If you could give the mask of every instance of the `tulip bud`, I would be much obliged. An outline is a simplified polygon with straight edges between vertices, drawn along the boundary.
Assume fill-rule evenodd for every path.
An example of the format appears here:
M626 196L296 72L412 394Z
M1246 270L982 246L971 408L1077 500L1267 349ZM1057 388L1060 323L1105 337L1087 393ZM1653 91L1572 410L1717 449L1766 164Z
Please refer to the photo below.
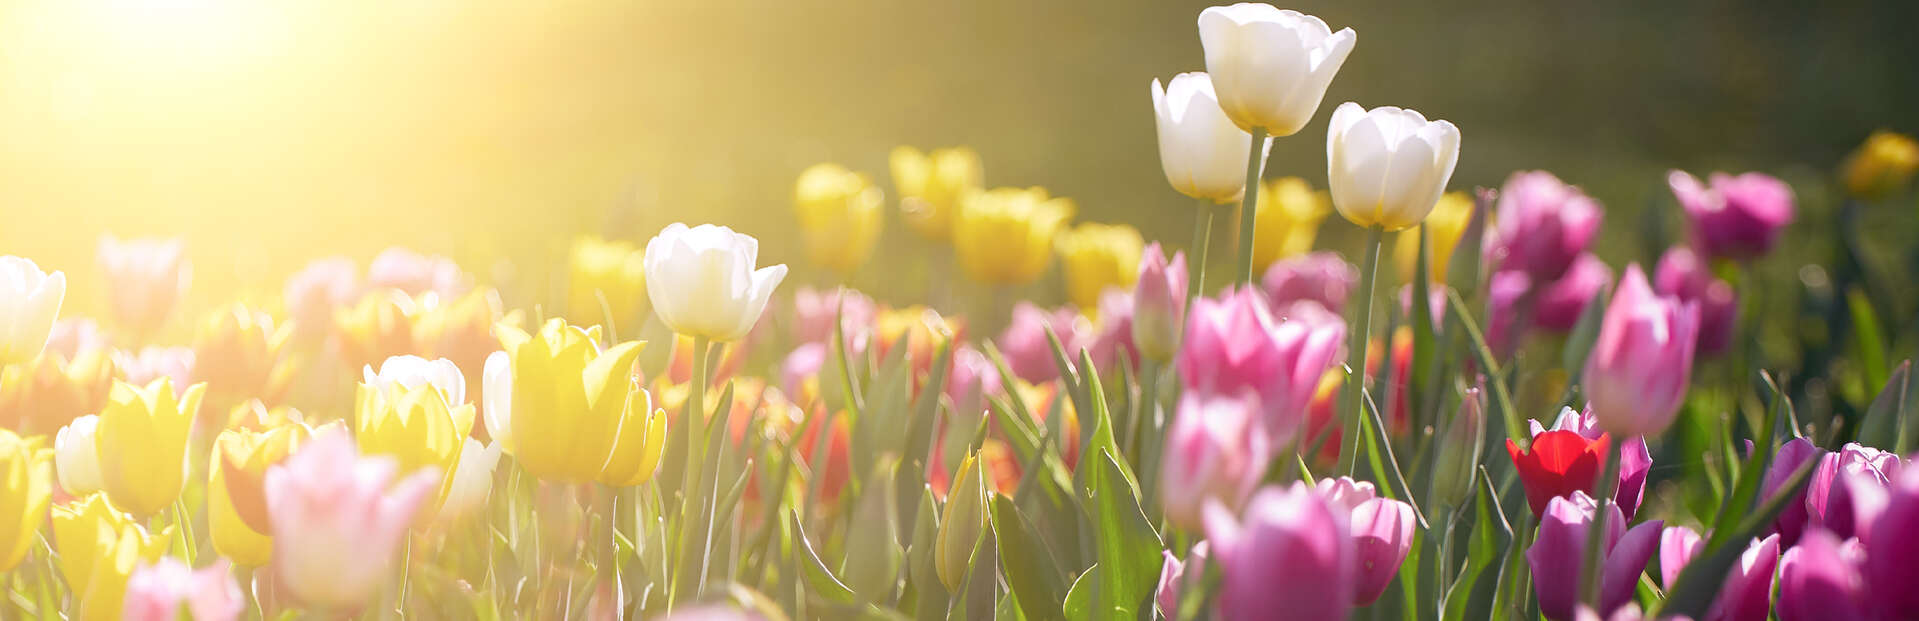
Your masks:
M49 472L53 456L35 441L23 439L8 430L0 429L0 525L0 557L0 571L10 571L19 564L38 540L35 534L44 521L52 494L52 476Z
M1109 288L1132 289L1140 274L1140 265L1144 242L1139 232L1131 226L1084 223L1059 233L1055 240L1055 246L1060 259L1070 301L1082 309L1090 310L1097 307L1101 294Z
M1188 277L1184 252L1176 252L1169 263L1158 242L1146 246L1133 298L1133 339L1143 356L1161 362L1169 361L1176 351L1185 310L1185 292Z
M967 275L975 281L990 285L1021 285L1037 280L1049 265L1055 236L1077 210L1071 199L1050 196L1042 187L1025 188L1002 188L972 192L962 199L954 222L953 241L959 262Z
M1167 179L1174 189L1188 196L1221 204L1236 202L1243 196L1251 136L1239 127L1221 110L1211 77L1201 71L1177 74L1163 89L1157 77L1153 80L1151 93L1155 113L1161 163ZM1260 150L1262 161L1271 144L1271 138L1264 138Z
M195 384L176 397L170 378L161 378L143 388L116 382L94 432L103 489L116 505L141 516L152 516L173 503L184 487L188 436L205 390L205 384Z
M631 340L600 351L600 327L582 329L557 318L549 320L533 335L507 325L499 326L500 340L507 353L504 361L485 372L489 402L500 392L499 401L510 405L489 408L488 422L497 425L494 435L517 462L537 477L551 481L583 483L600 479L622 436L622 425L632 411L634 393L640 390L631 381L634 364L645 342Z
M1289 176L1265 182L1257 198L1254 229L1255 239L1253 265L1255 270L1266 270L1277 261L1311 252L1320 224L1332 210L1328 193L1324 190L1315 190L1305 179Z
M1178 368L1187 390L1230 395L1249 388L1257 392L1265 429L1273 446L1282 446L1293 438L1325 371L1334 364L1346 331L1343 322L1302 319L1274 322L1256 292L1242 288L1218 300L1199 298L1189 313L1185 340L1178 357Z
M1697 353L1711 355L1725 351L1731 343L1737 321L1738 302L1736 294L1729 284L1715 277L1698 255L1686 246L1673 246L1662 255L1654 273L1654 290L1660 295L1694 303L1700 308Z
M293 377L297 365L289 358L286 345L292 334L291 325L283 322L276 325L272 316L235 303L209 315L196 331L193 343L195 354L195 375L206 384L213 407L223 410L252 399L259 399L268 406L279 405Z
M37 357L45 347L64 298L67 283L62 271L44 272L31 260L14 256L0 257L0 317L6 318L0 321L0 365L24 362Z
M1590 408L1601 429L1623 437L1656 435L1670 425L1685 395L1697 341L1699 317L1697 304L1655 296L1637 264L1629 266L1608 306L1583 374L1583 393L1590 398Z
M1603 213L1600 203L1575 186L1565 183L1547 171L1514 172L1500 190L1497 205L1498 218L1493 224L1484 252L1492 270L1521 270L1537 282L1550 282L1560 279L1596 237Z
M953 354L953 364L944 390L945 394L954 404L954 412L970 417L984 412L989 397L1005 394L1003 381L996 366L984 355L970 345L961 345ZM1138 324L1134 323L1136 332Z
M1919 551L1919 468L1903 468L1893 478L1891 485L1884 490L1882 507L1873 510L1869 523L1862 524L1865 531L1859 538L1865 545L1863 572L1870 604L1883 619L1910 619L1919 614L1919 569L1911 561Z
M1010 321L995 342L1005 358L1010 371L1020 379L1036 384L1050 381L1058 377L1058 366L1054 360L1047 332L1051 332L1071 353L1078 350L1072 346L1079 341L1082 328L1079 316L1068 307L1047 311L1023 300L1014 306Z
M1762 500L1771 498L1791 474L1809 459L1819 459L1824 452L1806 438L1795 438L1783 444L1775 454L1762 481L1760 496ZM1780 536L1782 545L1791 547L1799 541L1808 521L1807 504L1804 500L1805 492L1803 488L1792 498L1787 500L1773 524L1773 531Z
M1370 606L1380 597L1393 580L1412 547L1416 522L1415 512L1409 503L1385 498L1373 498L1357 505L1351 510L1350 521L1357 574L1354 590L1354 606Z
M1479 458L1483 449L1485 422L1483 412L1483 398L1478 389L1468 389L1438 444L1438 452L1433 463L1431 497L1439 507L1459 507L1470 496Z
M483 445L476 439L469 437L464 439L464 447L459 453L460 458L437 517L443 521L455 520L468 515L485 506L494 483L494 472L502 452L500 445L496 442Z
M1155 599L1163 616L1169 619L1178 618L1178 609L1183 586L1189 575L1194 576L1204 575L1208 552L1207 541L1201 540L1192 547L1184 561L1173 555L1172 550L1162 550L1163 560L1161 573L1155 595Z
M1313 301L1334 314L1341 312L1358 278L1358 270L1333 251L1321 251L1280 260L1270 266L1261 279L1261 286L1270 308L1284 309L1299 301Z
M1272 457L1273 450L1267 435L1261 431L1260 411L1256 393L1249 389L1232 396L1193 391L1183 395L1166 436L1160 487L1164 511L1169 522L1187 529L1197 529L1202 526L1200 508L1210 501L1217 501L1229 509L1237 509L1258 484Z
M1218 562L1222 575L1218 604L1224 619L1264 619L1281 610L1298 619L1345 619L1355 598L1358 567L1347 515L1298 482L1288 488L1267 487L1257 491L1238 515L1219 502L1208 502L1203 511L1211 562Z
M1797 545L1791 546L1779 560L1778 599L1775 611L1779 621L1818 621L1826 619L1867 619L1865 582L1860 573L1860 560L1849 554L1838 538L1824 530L1814 529L1806 532Z
M78 418L58 432L55 441L55 459L56 471L61 486L70 496L81 497L101 490L103 486L95 437L96 427L100 418L96 415L86 415Z
M1420 224L1436 206L1454 170L1458 158L1460 133L1452 123L1442 120L1431 121L1416 111L1387 106L1367 110L1356 103L1346 102L1335 110L1328 131L1328 175L1334 206L1345 218L1362 227L1380 227L1390 232Z
M1581 491L1553 498L1542 515L1533 546L1526 551L1541 612L1549 619L1572 618L1582 580L1588 531L1596 519L1597 503ZM1628 529L1616 504L1607 504L1604 524L1605 534L1601 542L1599 614L1609 614L1631 599L1639 577L1654 552L1664 522L1654 519Z
M1779 556L1779 543L1777 534L1752 540L1723 581L1705 619L1733 621L1763 621L1768 617L1774 567ZM1684 567L1703 547L1702 536L1688 527L1666 527L1660 534L1660 568L1663 586L1672 589Z
M99 242L97 257L110 285L107 289L110 309L118 322L139 334L150 334L162 326L186 291L191 278L191 265L184 256L184 240L180 238L120 240L107 234Z
M982 167L978 154L971 149L964 147L937 149L926 155L911 147L903 146L893 149L889 159L894 185L901 195L900 206L903 218L912 229L928 240L948 243L952 235L953 222L963 197L981 187Z
M802 286L794 295L795 336L799 341L807 343L826 343L832 336L835 321L839 322L842 334L849 344L849 355L855 350L850 344L858 343L863 347L878 315L877 305L872 298L858 291L846 288L820 290Z
M1212 76L1222 110L1237 126L1250 132L1257 127L1272 136L1289 136L1301 130L1310 120L1323 99L1325 91L1353 48L1357 35L1348 27L1336 33L1317 17L1258 3L1240 3L1207 8L1199 15L1198 24L1208 72Z
M934 552L937 575L949 592L958 592L972 563L972 556L986 525L986 504L988 497L982 465L975 455L968 455L962 463L939 520L937 542Z
M696 337L703 336L720 342L735 341L745 336L760 318L772 293L788 272L784 264L756 269L758 240L723 226L705 225L690 227L674 222L648 242L644 258L646 287L657 317L676 333Z
M808 168L799 175L794 197L800 232L809 258L815 264L844 275L852 272L870 256L881 230L884 200L882 192L865 174L854 172L838 164L822 163Z
M1908 136L1880 129L1872 133L1865 142L1848 157L1842 167L1841 176L1847 190L1853 196L1870 200L1889 197L1902 191L1919 168L1919 142Z
M1782 229L1794 218L1794 198L1791 188L1778 179L1761 173L1747 173L1735 176L1719 173L1711 175L1708 186L1686 172L1670 171L1668 180L1691 225L1692 245L1708 257L1746 261L1767 254Z
M197 571L178 560L168 557L136 569L128 580L124 599L123 618L128 621L173 621L184 618L200 621L230 621L238 619L247 606L245 596L229 574L228 562L222 560Z

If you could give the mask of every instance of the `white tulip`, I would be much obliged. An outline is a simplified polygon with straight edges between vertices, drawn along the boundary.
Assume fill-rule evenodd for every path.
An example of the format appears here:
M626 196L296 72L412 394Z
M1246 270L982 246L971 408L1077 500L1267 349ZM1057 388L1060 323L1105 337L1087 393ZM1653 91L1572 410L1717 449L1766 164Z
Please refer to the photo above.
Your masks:
M1198 17L1198 24L1208 72L1212 76L1223 112L1245 131L1262 128L1271 136L1289 136L1299 131L1312 118L1331 82L1355 44L1356 34L1348 27L1334 34L1320 18L1290 10L1282 10L1258 2L1206 8Z
M1169 182L1178 191L1189 196L1224 204L1239 201L1244 191L1244 172L1248 162L1250 135L1234 124L1220 108L1211 78L1204 71L1177 74L1164 88L1156 78L1151 85L1162 166ZM1268 137L1261 146L1262 158L1272 143Z
M509 354L503 351L497 351L490 354L485 361L482 376L483 402L482 417L486 431L496 444L511 451L512 380L512 366Z
M98 415L86 415L77 418L57 432L55 440L55 460L57 479L70 496L81 497L103 489L103 485L95 439L95 430L98 423Z
M493 474L502 452L500 444L497 440L483 447L475 438L465 438L465 443L451 483L436 519L450 521L469 514L485 504L493 483Z
M771 295L788 271L785 264L756 269L758 240L723 226L705 225L690 228L680 222L669 225L647 244L643 261L648 295L660 320L676 333L724 342L741 339L759 319Z
M45 347L55 319L63 302L67 281L61 271L55 271L50 274L43 271L31 260L14 256L0 257L0 365L28 361L38 356Z
M1379 226L1390 232L1417 225L1431 212L1447 185L1457 163L1460 139L1459 129L1445 120L1429 121L1417 111L1388 106L1365 110L1358 103L1346 102L1336 109L1329 125L1327 149L1330 194L1335 207L1347 219L1363 227Z
M363 383L378 388L389 400L397 399L399 390L411 390L431 385L442 397L449 408L465 404L466 384L464 375L455 363L445 358L430 361L412 354L388 357L377 371L370 365L363 366Z

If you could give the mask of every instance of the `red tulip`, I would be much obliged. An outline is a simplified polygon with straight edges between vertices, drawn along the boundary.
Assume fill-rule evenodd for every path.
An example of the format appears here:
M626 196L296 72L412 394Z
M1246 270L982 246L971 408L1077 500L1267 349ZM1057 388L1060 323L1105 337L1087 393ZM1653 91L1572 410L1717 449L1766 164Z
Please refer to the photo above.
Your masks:
M1590 440L1576 432L1568 430L1553 430L1535 435L1529 450L1524 450L1511 440L1507 440L1508 451L1519 473L1530 507L1536 516L1543 515L1548 503L1555 497L1565 496L1577 491L1592 493L1606 453L1610 446L1610 435L1602 434Z

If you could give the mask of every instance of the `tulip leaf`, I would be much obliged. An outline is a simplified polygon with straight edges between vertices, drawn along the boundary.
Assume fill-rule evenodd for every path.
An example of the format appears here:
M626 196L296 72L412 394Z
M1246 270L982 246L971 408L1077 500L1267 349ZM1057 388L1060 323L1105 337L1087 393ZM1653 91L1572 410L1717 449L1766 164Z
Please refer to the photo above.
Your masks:
M899 576L902 554L894 483L897 461L884 459L875 468L869 481L860 494L846 534L846 558L842 573L864 603L884 603L891 597Z
M1900 414L1911 397L1908 393L1908 376L1911 372L1912 362L1908 358L1892 370L1882 389L1868 407L1857 430L1856 441L1867 446L1882 447L1896 446L1899 438Z
M937 577L934 548L937 544L938 518L939 512L937 503L929 485L923 485L919 498L911 544L907 551L909 580L916 594L916 617L922 621L930 621L943 618L948 599L945 589Z
M1085 413L1091 408L1091 398L1088 379L1097 377L1097 370L1088 363L1083 365L1083 369L1075 370L1072 361L1072 355L1067 351L1058 337L1048 325L1044 331L1048 341L1049 348L1058 371L1060 382L1071 398L1076 412ZM1081 350L1082 358L1085 350Z
M900 424L907 412L912 380L912 365L906 354L909 347L900 344L889 350L878 367L877 375L867 387L860 411L853 416L854 426L851 447L851 463L854 472L870 472L883 453L900 453L909 425Z
M1412 353L1408 380L1408 413L1411 418L1411 429L1422 429L1431 418L1430 414L1436 412L1440 385L1437 379L1440 364L1436 349L1436 330L1430 310L1431 274L1431 236L1428 227L1422 226L1418 228L1419 237L1409 310L1413 336Z
M1443 618L1447 621L1490 618L1491 595L1498 581L1480 581L1487 569L1497 567L1503 557L1503 552L1512 542L1512 529L1504 514L1497 494L1485 469L1480 467L1476 478L1478 482L1474 508L1474 524L1468 540L1467 556L1453 584L1447 588Z
M1583 309L1566 339L1561 361L1562 367L1568 375L1564 392L1557 405L1565 405L1571 398L1574 390L1581 380L1586 362L1596 342L1600 325L1610 298L1610 291L1603 287L1596 291Z
M1013 383L1011 380L1018 377L1011 370L1003 355L991 341L983 342L985 354L993 364L997 372L1009 385ZM1020 415L1023 419L1028 421L1037 420L1031 408L1019 390L1006 390L1005 395L1014 412Z
M1404 501L1412 508L1421 530L1429 528L1427 521L1401 471L1389 440L1376 403L1369 392L1362 394L1363 408L1369 418L1361 421L1364 433L1371 441L1366 444L1370 463L1374 470L1384 476L1388 484L1380 489L1386 497Z
M810 593L837 604L852 604L855 600L855 594L831 572L815 551L806 534L797 511L788 511L788 517L792 532L792 545L798 552L801 574L809 588Z
M1092 586L1100 580L1100 567L1097 563L1088 568L1078 576L1070 587L1062 603L1062 611L1066 619L1073 621L1082 621L1090 618L1092 592L1098 587Z
M1866 386L1884 386L1888 379L1885 339L1878 319L1869 299L1862 289L1855 286L1847 289L1846 296L1854 330L1856 359L1862 369Z
M936 420L940 407L940 399L953 362L953 350L949 342L941 345L937 358L912 406L912 417L907 426L905 445L895 481L895 495L899 503L898 515L901 522L912 522L917 505L915 492L925 481L931 444L935 440Z
M1488 404L1498 411L1498 417L1488 417L1489 421L1503 422L1504 432L1508 438L1524 446L1529 445L1530 439L1526 433L1528 429L1519 418L1497 360L1488 347L1482 333L1456 290L1448 290L1447 297L1453 323L1450 327L1464 332L1486 379L1486 383L1492 394Z
M1758 436L1753 440L1754 449L1746 464L1740 467L1732 494L1721 503L1712 523L1712 529L1706 548L1712 549L1726 542L1731 534L1729 527L1752 502L1758 493L1770 461L1775 451L1772 443L1775 427L1782 410L1790 407L1790 400L1779 387L1770 375L1761 370L1760 378L1772 392L1772 400L1763 423L1756 431ZM1728 465L1733 464L1732 456L1728 455Z
M1106 568L1095 585L1091 610L1099 618L1133 618L1149 601L1160 567L1160 560L1155 554L1164 547L1157 533L1145 517L1126 472L1108 449L1100 448L1084 468L1093 472L1084 491L1086 504L1091 516L1098 564Z
M1053 603L1063 601L1067 586L1063 584L1064 572L1060 569L1049 548L1034 530L1033 525L1019 511L1011 498L996 494L991 503L991 525L1000 545L1000 562L1009 588L1021 604L1020 609L1027 618L1037 620L1058 619L1062 613Z
M989 621L994 618L994 599L999 581L997 574L998 564L997 560L998 550L997 541L991 529L984 529L969 558L966 575L960 588L959 598L951 601L952 607L947 613L948 620Z

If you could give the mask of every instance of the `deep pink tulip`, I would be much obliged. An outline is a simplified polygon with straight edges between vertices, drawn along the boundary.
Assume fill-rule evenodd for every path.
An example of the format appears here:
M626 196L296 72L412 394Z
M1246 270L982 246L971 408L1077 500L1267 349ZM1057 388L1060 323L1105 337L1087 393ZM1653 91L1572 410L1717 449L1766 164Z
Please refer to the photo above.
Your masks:
M277 576L290 594L310 607L353 612L372 602L393 578L399 545L418 511L439 489L440 473L431 467L409 474L395 483L397 464L388 457L360 457L352 440L343 432L320 433L283 463L270 467L265 475L265 494L274 549L272 556Z
M1139 276L1133 293L1132 338L1142 356L1162 362L1170 361L1176 352L1185 315L1185 294L1189 283L1184 252L1176 252L1169 263L1157 241L1148 245L1142 257Z
M1275 450L1267 435L1261 431L1260 409L1256 392L1243 388L1239 393L1228 395L1196 391L1183 394L1167 434L1160 475L1162 503L1168 521L1187 529L1198 530L1202 525L1201 507L1208 501L1217 501L1230 510L1239 508L1264 474Z
M1348 617L1355 590L1356 557L1350 540L1348 516L1298 481L1287 487L1269 486L1256 492L1239 515L1220 502L1207 502L1204 511L1205 532L1211 548L1209 561L1220 564L1222 581L1217 602L1223 618L1238 621L1342 621Z
M450 300L467 291L472 286L470 277L452 260L439 255L425 255L404 247L395 246L378 253L369 266L366 281L370 289L397 289L415 296L430 292L434 293L444 300Z
M1197 300L1190 314L1186 338L1176 362L1187 392L1234 394L1247 389L1257 391L1267 432L1274 446L1281 446L1292 440L1324 373L1334 364L1346 331L1343 323L1326 318L1273 321L1259 296L1249 289L1240 289L1217 300L1204 298Z
M1010 323L1002 332L996 342L1011 372L1016 376L1030 383L1038 384L1057 379L1059 374L1050 343L1046 335L1049 329L1059 340L1071 362L1076 362L1077 350L1074 345L1079 342L1081 331L1091 329L1081 327L1079 315L1068 307L1047 311L1027 302L1020 302L1014 307Z
M1738 562L1731 568L1703 621L1765 621L1770 610L1773 571L1779 556L1779 537L1775 534L1751 541ZM1660 569L1664 587L1671 590L1684 566L1702 549L1702 536L1688 527L1677 526L1664 529L1661 534Z
M1700 354L1711 355L1725 351L1731 342L1737 321L1737 295L1729 284L1715 277L1694 251L1684 246L1673 246L1663 255L1656 269L1654 278L1655 290L1658 294L1696 303L1700 310L1700 322L1698 350Z
M1795 438L1782 445L1775 454L1762 481L1761 499L1769 499L1794 471L1809 459L1820 459L1825 452L1805 438ZM1792 499L1788 500L1774 522L1773 531L1779 535L1782 545L1790 547L1797 543L1805 529L1809 518L1804 487Z
M1550 619L1571 619L1575 611L1583 567L1588 526L1593 523L1597 507L1595 501L1583 491L1553 498L1542 516L1534 544L1526 551L1541 612ZM1617 505L1608 503L1605 542L1601 562L1600 613L1609 614L1631 599L1640 575L1655 551L1663 522L1654 519L1628 529Z
M1509 270L1496 273L1489 279L1485 329L1483 336L1495 356L1504 358L1513 354L1529 323L1522 314L1530 311L1521 307L1533 286L1530 276L1521 271Z
M1599 203L1574 186L1567 184L1545 171L1515 172L1500 190L1497 206L1497 216L1485 251L1489 263L1495 270L1520 270L1540 283L1556 281L1587 248L1596 236L1602 217L1602 209Z
M191 280L191 265L184 255L184 240L180 238L121 240L109 235L100 239L97 258L106 276L109 305L118 324L142 333L150 333L161 326L179 303Z
M1356 557L1355 606L1366 606L1376 601L1393 580L1411 548L1416 520L1413 508L1408 503L1378 496L1373 484L1344 477L1336 479L1322 479L1314 489L1329 503L1338 506L1348 512Z
M350 258L336 256L314 260L288 278L283 291L283 300L297 331L309 336L318 336L326 334L333 329L336 310L355 304L363 290L356 265Z
M1634 437L1622 441L1619 473L1614 500L1628 519L1634 516L1642 498L1652 461L1648 446L1643 437ZM1589 410L1583 412L1564 407L1551 430L1562 430L1575 432L1586 439L1596 441L1605 433L1597 427L1596 419ZM1532 436L1537 436L1547 431L1537 420L1530 421Z
M871 298L855 290L843 288L835 288L824 291L803 287L796 292L794 300L795 323L794 330L796 339L802 342L826 342L831 337L836 317L840 319L842 332L849 343L865 343L877 317L877 306Z
M1746 261L1768 253L1780 232L1794 217L1794 196L1790 187L1775 177L1754 172L1734 176L1723 173L1713 173L1706 184L1686 172L1674 170L1668 174L1668 183L1690 222L1692 243L1709 257Z
M1855 543L1851 550L1830 532L1815 528L1805 532L1798 544L1786 551L1779 563L1778 599L1775 610L1779 621L1820 621L1828 619L1864 619L1864 581L1859 571L1860 555Z
M1853 468L1854 496L1860 499L1862 541L1865 549L1864 572L1869 604L1881 619L1919 619L1919 566L1913 562L1919 558L1919 468L1901 468L1892 475L1892 483L1883 489L1861 484L1859 479L1871 476L1861 472L1864 468Z
M1556 332L1565 332L1573 329L1589 303L1602 291L1610 287L1613 279L1612 269L1602 260L1588 252L1579 256L1559 279L1549 284L1539 292L1534 308L1534 323L1544 329Z
M179 613L188 612L187 617L195 621L229 621L239 618L246 606L246 601L239 587L229 573L229 563L222 559L200 570L194 570L173 557L162 557L156 563L139 566L127 581L122 610L122 618L128 621L172 621L183 618Z
M1860 521L1856 514L1854 497L1866 486L1884 490L1898 474L1903 464L1896 454L1850 442L1839 451L1821 455L1819 464L1805 490L1807 525L1822 527L1843 538L1855 536Z
M1184 582L1190 576L1196 577L1204 574L1208 555L1208 544L1203 540L1193 546L1184 561L1173 555L1171 550L1162 550L1163 560L1162 571L1155 594L1155 598L1162 614L1167 618L1175 618Z
M953 402L955 411L968 414L981 413L986 409L989 397L1004 394L1002 379L996 366L982 353L970 345L962 345L954 352L952 367L943 392Z
M1340 313L1358 279L1358 270L1333 251L1320 251L1276 261L1270 266L1262 277L1261 285L1271 308L1282 308L1302 299L1317 302L1324 308L1336 314Z
M1628 267L1609 304L1582 377L1583 391L1600 428L1621 437L1657 435L1669 426L1676 415L1686 392L1697 342L1698 312L1696 304L1654 295L1641 269L1635 264Z

